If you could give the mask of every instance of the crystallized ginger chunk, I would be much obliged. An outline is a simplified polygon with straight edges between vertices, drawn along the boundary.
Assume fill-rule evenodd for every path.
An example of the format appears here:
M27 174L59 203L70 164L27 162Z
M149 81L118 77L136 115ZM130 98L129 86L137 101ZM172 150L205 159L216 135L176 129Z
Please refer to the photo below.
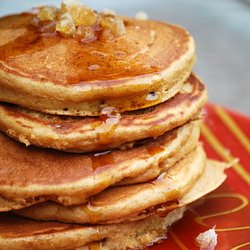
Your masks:
M62 3L61 7L61 11L64 13L69 13L72 17L76 26L84 25L85 26L90 26L94 25L97 21L97 14L91 9L87 7L80 4L77 4L67 5L64 3Z
M96 36L94 31L91 27L87 26L78 26L77 29L76 33L76 37L80 39L81 41L86 43L96 40L97 37Z
M79 2L75 0L64 0L61 5L60 10L55 7L46 6L37 8L37 12L34 17L31 21L32 25L40 29L40 32L50 35L50 34L55 35L59 32L62 36L69 37L73 37L82 42L87 43L95 40L99 38L106 40L106 41L111 40L126 33L126 29L123 21L120 17L116 16L114 12L108 12L98 13L90 8L83 5Z
M123 20L116 16L110 15L102 15L101 20L101 26L105 29L110 29L115 36L119 36L125 34L126 32L125 26L124 25Z
M67 36L74 35L76 32L76 28L73 20L70 14L66 13L64 13L60 18L56 24L56 31L57 31L61 34Z
M55 19L56 17L57 11L56 7L50 6L45 6L40 8L38 14L38 18L42 21L51 21Z

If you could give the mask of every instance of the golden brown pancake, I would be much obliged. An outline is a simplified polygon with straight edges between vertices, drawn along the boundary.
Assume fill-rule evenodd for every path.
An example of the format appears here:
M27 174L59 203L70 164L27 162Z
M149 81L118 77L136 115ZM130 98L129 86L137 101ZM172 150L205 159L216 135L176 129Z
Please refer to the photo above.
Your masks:
M156 179L152 181L144 183L125 186L108 188L102 192L90 198L90 199L87 203L80 206L75 206L65 207L59 204L50 202L38 204L22 210L18 212L20 214L30 218L41 220L54 220L71 223L96 224L104 224L116 222L123 222L128 220L130 215L137 215L150 208L162 204L178 200L186 194L199 179L204 172L206 163L206 156L201 146L198 146L196 150L187 155L187 156Z
M72 224L66 224L55 222L48 222L34 221L29 219L25 219L9 213L0 213L0 249L7 250L17 250L30 249L43 250L74 249L88 245L92 242L96 242L91 246L105 250L111 250L131 248L134 249L136 248L141 249L147 245L151 245L155 241L166 237L167 227L177 220L181 218L183 213L183 207L174 210L165 217L162 216L163 206L151 211L151 216L147 218L141 218L140 220L118 224L104 225L95 225L91 226ZM225 164L213 161L208 161L205 172L199 180L187 194L183 196L180 201L181 207L186 203L192 202L197 199L218 187L224 181L225 177L224 171L226 167ZM170 209L166 204L164 213ZM155 213L160 213L160 217Z
M197 123L190 132L189 136L185 142L181 145L181 147L172 154L171 154L163 161L158 165L154 164L147 170L142 173L141 174L134 177L127 177L123 179L119 182L114 184L116 186L127 185L144 182L155 179L158 176L172 166L191 152L196 148L199 140L200 130L200 124L197 120L196 124Z
M27 148L4 135L0 133L0 195L5 202L0 202L0 210L3 211L27 206L45 200L53 200L66 205L81 204L87 200L89 196L93 195L118 182L127 177L130 183L145 181L155 178L166 168L170 167L179 159L195 147L198 141L199 131L199 122L197 121L182 126L169 132L158 138L125 151L117 150L95 154L81 154L65 153L54 150L42 149L34 147ZM133 180L133 178L143 174L145 174L138 179ZM159 164L168 159L166 165ZM175 155L178 151L183 154Z
M132 214L129 216L127 216L127 220L130 221L143 219L156 213L162 216L167 216L168 212L174 209L183 207L201 198L207 194L211 192L217 188L225 181L226 177L225 170L230 167L230 163L219 162L214 160L208 160L206 164L205 170L203 174L187 193L179 199L175 201L169 202L155 206L145 210L138 214Z
M103 106L111 106L116 108L119 112L148 107L163 102L176 94L190 74L195 60L195 48L193 39L186 30L180 27L157 21L145 21L125 18L126 34L111 41L96 40L90 43L82 43L73 38L66 38L59 35L47 36L40 33L35 27L30 24L33 15L29 13L24 13L0 18L0 101L10 102L28 108L54 114L59 114L88 116L99 115Z
M0 196L0 212L14 210L12 209L26 207L28 202L29 205L36 204L39 202L39 199L31 199L27 202L28 201L16 200L11 200L4 198ZM43 202L44 200L45 199L41 199L40 202Z
M73 224L66 224L54 222L40 222L22 218L18 216L8 213L0 213L0 250L22 250L26 249L45 250L79 250L79 248L84 250L89 249L102 250L133 249L142 249L160 240L165 239L168 227L183 216L184 209L180 208L171 212L165 217L160 217L156 215L150 217L139 221L130 222L110 225L99 225L88 226ZM85 246L87 248L80 248Z
M0 103L0 130L27 145L33 144L39 146L53 148L66 151L81 152L104 150L117 147L122 147L124 144L145 138L158 136L172 129L185 123L189 120L197 116L205 102L207 97L205 88L198 78L192 75L184 85L181 92L169 100L156 106L147 109L121 114L121 118L113 124L112 118L106 117L70 117L50 115Z
M129 215L126 215L126 218L114 219L107 222L108 223L119 223L122 221L131 221L140 220L153 215L157 213L162 216L165 216L172 210L186 206L191 203L199 199L212 191L217 188L223 183L226 178L225 171L230 165L212 160L208 160L206 163L205 170L201 176L197 181L193 183L192 187L182 196L179 199L173 200L150 207L138 213L133 213ZM79 207L79 209L73 208L70 213L70 208L62 208L62 207L52 203L42 203L44 204L37 205L27 208L15 211L19 215L39 220L55 220L67 222L72 220L76 223L82 223L82 217L86 211L85 208L83 212Z

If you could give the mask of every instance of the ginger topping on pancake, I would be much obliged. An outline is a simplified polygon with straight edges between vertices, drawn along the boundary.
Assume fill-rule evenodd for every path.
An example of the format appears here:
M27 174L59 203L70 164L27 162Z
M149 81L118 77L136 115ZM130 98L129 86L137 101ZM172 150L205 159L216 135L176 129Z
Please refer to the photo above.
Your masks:
M97 40L95 39L108 40L112 40L112 38L120 36L126 34L126 30L124 22L121 18L110 12L98 12L86 6L75 0L64 0L61 5L59 9L53 6L45 6L34 9L35 17L31 20L31 24L39 29L41 33L48 35L55 35L59 34L65 37L73 37L80 41L84 43L88 43Z

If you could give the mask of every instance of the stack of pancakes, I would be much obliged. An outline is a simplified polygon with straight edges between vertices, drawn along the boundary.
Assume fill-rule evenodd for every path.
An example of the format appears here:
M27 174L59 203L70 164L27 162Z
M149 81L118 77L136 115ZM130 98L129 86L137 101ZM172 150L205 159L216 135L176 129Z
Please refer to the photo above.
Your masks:
M186 205L198 199L219 186L225 179L224 170L226 165L207 159L199 139L201 110L206 100L206 89L198 77L191 72L195 59L194 41L187 31L180 27L156 21L149 21L124 18L127 34L110 41L97 40L89 43L82 43L73 38L59 35L50 36L42 34L30 24L33 14L25 13L0 18L0 131L0 212L0 249L140 249L165 237L167 229L171 224L182 217Z

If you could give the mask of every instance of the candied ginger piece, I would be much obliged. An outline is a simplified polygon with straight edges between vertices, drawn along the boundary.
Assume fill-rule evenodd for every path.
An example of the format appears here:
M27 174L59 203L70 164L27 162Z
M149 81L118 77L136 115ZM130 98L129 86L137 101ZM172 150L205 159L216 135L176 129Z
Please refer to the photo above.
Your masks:
M96 40L98 36L98 38L112 41L116 37L120 36L126 33L126 29L123 20L119 17L111 10L104 10L103 12L99 13L75 0L63 0L60 10L55 7L49 6L39 7L33 10L34 17L32 18L31 23L33 26L38 28L45 35L57 35L56 31L57 32L66 37L73 37L82 42L87 43Z
M40 8L38 14L37 13L38 18L42 21L51 21L55 19L56 17L57 11L56 7L50 6L45 6Z
M119 36L125 34L126 32L125 26L123 20L120 18L116 16L108 15L103 15L101 19L101 26L105 29L110 29L115 36Z
M60 18L56 24L56 31L57 31L63 35L67 36L74 35L76 32L76 28L73 19L70 14L66 13L64 13L64 14L60 16Z
M201 233L196 237L195 242L198 247L200 247L200 250L214 250L217 244L217 235L214 228L213 228Z
M93 29L91 28L93 27L85 26L78 26L76 32L76 37L80 39L82 42L86 43L96 40L96 38L97 38Z
M72 4L68 4L64 2L63 2L61 6L61 11L64 13L69 13L72 17L76 26L84 25L86 26L90 26L94 25L97 21L97 15L94 10L91 9L77 2L73 2Z

